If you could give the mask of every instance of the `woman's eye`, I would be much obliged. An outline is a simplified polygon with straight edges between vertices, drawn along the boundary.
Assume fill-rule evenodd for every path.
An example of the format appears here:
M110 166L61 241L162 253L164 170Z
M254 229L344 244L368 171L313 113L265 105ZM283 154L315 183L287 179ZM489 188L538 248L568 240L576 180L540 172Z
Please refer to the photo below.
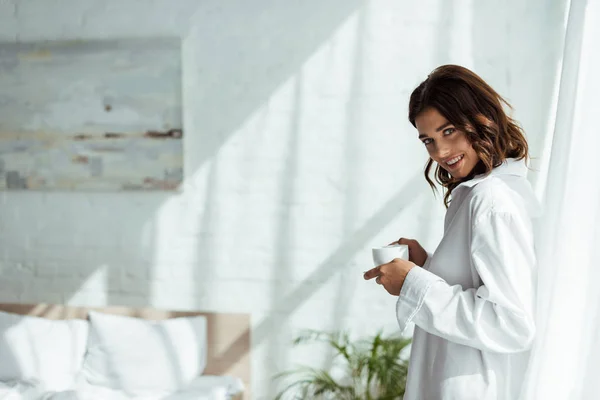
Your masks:
M449 135L455 132L455 128L448 128L443 131L444 135Z
M423 143L423 144L427 145L431 143L432 141L432 139L426 139L422 141Z

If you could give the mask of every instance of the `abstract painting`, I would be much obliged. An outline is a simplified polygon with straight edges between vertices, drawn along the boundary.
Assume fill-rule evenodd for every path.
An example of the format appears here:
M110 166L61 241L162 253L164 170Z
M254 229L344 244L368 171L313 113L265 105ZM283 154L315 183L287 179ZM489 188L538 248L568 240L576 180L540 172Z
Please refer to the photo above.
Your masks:
M183 179L183 145L181 78L181 47L179 39L134 39L128 40L31 43L0 43L0 190L177 190Z

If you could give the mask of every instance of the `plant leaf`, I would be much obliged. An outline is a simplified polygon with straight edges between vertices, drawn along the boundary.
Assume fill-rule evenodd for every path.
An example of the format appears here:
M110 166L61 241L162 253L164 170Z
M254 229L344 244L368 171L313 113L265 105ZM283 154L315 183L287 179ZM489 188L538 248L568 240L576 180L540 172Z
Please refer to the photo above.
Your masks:
M347 371L346 376L339 381L333 378L329 371L303 366L277 374L274 378L289 381L282 391L277 394L276 400L283 400L287 394L290 399L376 400L400 400L405 392L408 361L401 358L401 354L406 347L410 345L411 339L399 337L384 337L381 331L372 337L351 341L349 335L343 332L326 332L311 330L306 330L294 340L294 344L306 344L318 342L326 343L336 351L335 357L342 356Z

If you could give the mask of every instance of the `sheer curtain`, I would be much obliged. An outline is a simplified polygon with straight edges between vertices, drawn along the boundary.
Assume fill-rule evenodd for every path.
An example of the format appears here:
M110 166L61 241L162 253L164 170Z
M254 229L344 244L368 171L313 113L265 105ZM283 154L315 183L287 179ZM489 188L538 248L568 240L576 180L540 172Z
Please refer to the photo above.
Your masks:
M533 349L532 358L521 400L581 400L600 399L600 0L571 0L568 14L554 130L543 199L544 213L538 225L538 238L539 270L537 316L538 337Z

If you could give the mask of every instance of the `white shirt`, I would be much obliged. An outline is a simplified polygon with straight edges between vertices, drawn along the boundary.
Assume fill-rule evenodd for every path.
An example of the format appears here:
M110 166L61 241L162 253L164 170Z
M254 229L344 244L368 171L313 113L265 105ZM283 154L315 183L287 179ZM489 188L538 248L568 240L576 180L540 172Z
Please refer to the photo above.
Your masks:
M514 400L518 398L529 357L529 352L535 333L533 313L536 264L532 223L531 219L539 208L530 185L525 177L527 168L524 162L510 159L486 176L478 176L454 188L451 202L445 217L444 235L434 254L429 256L423 268L416 267L409 272L399 295L396 310L398 322L402 332L411 321L415 323L406 392L403 400Z

